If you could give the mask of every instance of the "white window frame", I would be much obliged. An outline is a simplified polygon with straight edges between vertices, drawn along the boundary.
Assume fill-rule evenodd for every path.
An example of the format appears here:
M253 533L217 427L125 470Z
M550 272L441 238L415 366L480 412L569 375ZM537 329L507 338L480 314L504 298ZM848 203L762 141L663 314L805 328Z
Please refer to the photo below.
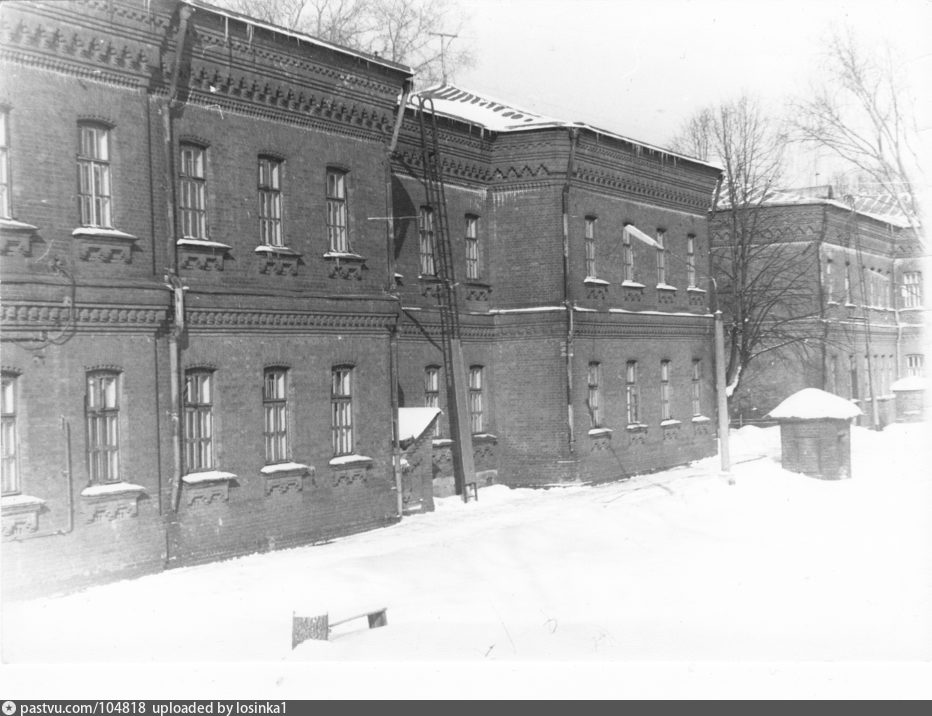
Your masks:
M691 398L692 406L692 413L694 417L702 415L701 404L702 359L693 359L692 364Z
M0 420L2 424L0 438L0 476L2 476L2 495L9 495L20 494L22 487L19 466L19 440L18 431L19 401L19 375L5 371L2 375L2 386L0 394Z
M258 162L259 229L260 237L260 243L267 246L282 247L284 243L283 238L283 217L281 179L283 161L273 156L259 155Z
M287 401L288 381L288 368L277 366L264 369L263 375L263 434L265 450L265 461L267 465L287 461L289 456L288 405Z
M342 169L331 167L326 170L326 195L328 244L330 252L347 253L352 252L349 232L349 219L347 182L348 172Z
M206 164L206 148L194 143L184 142L179 145L179 217L182 237L187 239L208 240L207 217L207 187Z
M112 228L112 205L111 146L111 128L100 123L82 122L78 124L79 138L77 159L78 175L78 195L80 222L83 227Z
M628 425L636 425L640 424L639 413L638 368L638 361L631 360L626 362L625 378L626 414Z
M480 261L480 248L478 232L479 217L474 215L467 214L465 218L465 246L466 268L466 280L477 280L481 278Z
M441 375L441 367L438 365L430 365L425 367L424 380L424 403L426 407L440 409ZM439 437L441 434L441 422L439 418L435 421L433 432L434 437Z
M660 361L660 412L662 421L672 420L671 399L671 361L667 359Z
M662 230L658 229L656 233L656 239L658 246L656 250L657 276L657 285L666 285L666 251L664 241L666 233Z
M12 219L12 176L10 154L10 110L6 107L0 106L0 218Z
M339 365L331 368L331 440L333 456L338 457L353 454L354 448L354 432L353 411L354 367L350 365Z
M483 392L484 388L484 367L480 365L473 365L469 367L468 380L468 403L471 434L475 434L483 432L485 424Z
M602 428L601 387L601 363L594 361L588 363L587 378L588 387L587 400L587 406L589 411L591 428Z
M626 225L622 234L623 279L624 281L635 282L635 255L631 240L631 235Z
M112 483L121 481L120 458L120 423L121 373L114 371L101 370L88 372L86 376L86 400L85 405L86 423L88 476L90 483L95 485Z
M421 206L418 215L419 259L420 276L436 277L436 258L434 254L435 215L432 206Z
M585 221L584 246L585 254L585 272L587 278L598 278L597 270L596 237L596 226L597 218L593 216L586 216Z
M187 473L194 473L215 468L215 454L213 417L214 399L214 372L208 369L197 368L187 370L185 374L184 409L184 430L185 468Z
M922 276L920 271L908 271L903 273L902 293L903 303L903 308L916 308L921 307L923 303L922 288Z

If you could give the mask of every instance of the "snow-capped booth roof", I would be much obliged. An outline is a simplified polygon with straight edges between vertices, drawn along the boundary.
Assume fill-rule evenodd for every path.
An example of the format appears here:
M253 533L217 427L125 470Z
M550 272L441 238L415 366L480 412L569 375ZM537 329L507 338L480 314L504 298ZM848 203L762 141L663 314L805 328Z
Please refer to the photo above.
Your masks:
M428 407L402 407L397 410L399 414L398 423L398 439L401 444L407 443L416 439L422 435L441 412L440 408Z
M920 391L927 390L930 385L926 379L916 376L908 376L895 381L890 387L890 391Z
M788 397L769 413L770 417L776 419L799 419L803 420L828 419L848 420L863 414L861 410L849 400L816 388L806 388Z

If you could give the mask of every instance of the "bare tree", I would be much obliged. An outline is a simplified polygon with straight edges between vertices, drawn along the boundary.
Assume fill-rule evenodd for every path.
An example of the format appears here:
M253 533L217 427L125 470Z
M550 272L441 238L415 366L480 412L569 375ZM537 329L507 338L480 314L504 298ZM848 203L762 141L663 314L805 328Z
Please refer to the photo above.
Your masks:
M774 214L765 210L766 202L771 199L781 175L786 136L782 123L767 117L755 99L745 96L736 100L702 110L688 120L672 143L673 149L721 165L724 175L713 212L711 246L713 285L725 321L727 342L726 391L730 400L750 365L761 356L772 351L785 350L808 351L821 336L818 326L819 304L812 299L811 279L816 249L814 243L786 243L775 225Z
M918 133L902 71L897 65L893 51L888 45L875 55L867 53L850 30L834 33L827 45L825 67L826 77L810 98L795 101L792 127L798 138L804 142L829 149L858 172L862 191L865 183L872 184L870 194L884 196L910 222L916 237L920 241L920 207L917 197L917 179L919 164L916 149Z
M319 38L411 66L415 71L418 84L430 84L453 77L457 70L471 66L474 61L470 48L462 41L458 43L453 39L465 27L465 18L459 15L449 0L214 0L219 4L246 15L290 29L297 30Z

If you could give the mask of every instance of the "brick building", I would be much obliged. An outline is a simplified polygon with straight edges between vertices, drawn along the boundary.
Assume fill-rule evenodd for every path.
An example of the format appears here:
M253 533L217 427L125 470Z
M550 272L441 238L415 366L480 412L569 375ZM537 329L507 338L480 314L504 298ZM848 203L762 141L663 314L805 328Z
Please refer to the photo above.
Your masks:
M789 395L806 387L817 388L854 400L863 410L862 424L873 424L873 401L877 402L877 418L881 425L894 420L892 385L898 378L923 375L926 348L923 330L927 308L923 290L923 266L927 258L915 234L903 217L858 200L851 204L833 197L830 188L775 192L761 205L757 222L762 242L777 245L784 254L795 258L803 268L796 292L803 302L796 315L809 315L810 319L798 322L797 335L809 337L805 344L766 353L751 365L732 401L733 417L759 419ZM724 212L712 218L713 242L727 242L728 226Z
M418 110L398 107L412 76L407 68L190 0L77 0L52 3L5 2L0 8L2 213L3 588L38 589L314 541L390 523L404 513L392 436L394 405L447 407L441 384L430 214L423 192ZM455 87L434 90L460 303L473 455L479 481L520 485L617 478L682 462L714 452L711 333L704 283L708 268L706 211L719 170L593 127L542 118L469 96L488 111L471 115ZM450 429L442 418L431 445L435 490L442 494L449 474ZM400 136L394 157L388 153L396 125Z

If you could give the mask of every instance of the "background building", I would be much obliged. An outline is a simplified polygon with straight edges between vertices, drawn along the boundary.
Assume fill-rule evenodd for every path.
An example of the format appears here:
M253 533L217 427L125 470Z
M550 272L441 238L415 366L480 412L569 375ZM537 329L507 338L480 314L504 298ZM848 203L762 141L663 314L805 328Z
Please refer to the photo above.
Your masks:
M923 293L923 265L927 257L906 220L854 199L838 200L827 186L808 190L775 192L755 209L760 241L797 260L801 268L793 291L795 322L792 345L767 351L750 366L731 402L732 416L742 420L761 418L790 394L807 387L819 388L856 401L865 413L860 422L872 425L875 402L879 424L894 420L891 384L900 377L923 375L925 361L923 331L927 308ZM729 239L726 212L720 212L713 218L713 243L724 247ZM778 309L771 318L777 322L786 316Z

